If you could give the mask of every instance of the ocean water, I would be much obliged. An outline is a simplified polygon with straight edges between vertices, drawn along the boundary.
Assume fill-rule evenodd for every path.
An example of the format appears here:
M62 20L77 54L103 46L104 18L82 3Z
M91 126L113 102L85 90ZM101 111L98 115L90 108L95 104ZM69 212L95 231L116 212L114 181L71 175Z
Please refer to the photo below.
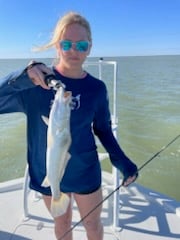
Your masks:
M153 156L178 135L180 134L180 56L160 56L126 57L103 58L107 60L117 61L118 65L117 94L118 137L118 141L125 152L139 167ZM6 114L0 116L0 182L11 179L23 176L26 163L26 120L24 114ZM180 137L177 140L140 171L138 181L141 184L170 196L180 201L180 192L179 188L180 176ZM0 59L0 78L14 70L25 67L30 59ZM113 77L112 67L106 65L102 70L102 77L107 85L111 102L113 93L112 85ZM87 70L97 76L97 69L91 65ZM52 64L52 59L39 59L48 64ZM88 61L97 60L99 58L89 58ZM112 109L112 102L110 106Z

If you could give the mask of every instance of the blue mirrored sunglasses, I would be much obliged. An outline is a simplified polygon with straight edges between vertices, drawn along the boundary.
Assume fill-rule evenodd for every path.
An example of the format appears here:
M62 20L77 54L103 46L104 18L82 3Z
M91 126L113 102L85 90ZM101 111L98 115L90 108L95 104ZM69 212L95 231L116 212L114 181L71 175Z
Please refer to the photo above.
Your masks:
M71 49L73 45L75 46L75 50L81 52L85 52L89 49L90 43L87 41L83 41L73 42L69 40L62 40L61 42L60 40L60 45L62 50L65 51L69 51Z

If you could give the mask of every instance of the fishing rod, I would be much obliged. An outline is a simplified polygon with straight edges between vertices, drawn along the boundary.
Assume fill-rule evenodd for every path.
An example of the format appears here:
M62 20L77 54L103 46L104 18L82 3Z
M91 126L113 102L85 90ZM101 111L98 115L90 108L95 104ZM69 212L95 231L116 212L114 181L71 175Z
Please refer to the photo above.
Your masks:
M123 183L121 184L116 188L100 202L91 210L75 224L68 230L59 238L57 239L59 240L63 240L64 238L65 237L71 232L81 223L93 212L100 206L116 192L123 186ZM137 171L134 175L137 175L138 173L139 172L146 166L161 153L166 149L180 137L180 134L179 134L166 145L164 146L149 159L143 164L139 167Z

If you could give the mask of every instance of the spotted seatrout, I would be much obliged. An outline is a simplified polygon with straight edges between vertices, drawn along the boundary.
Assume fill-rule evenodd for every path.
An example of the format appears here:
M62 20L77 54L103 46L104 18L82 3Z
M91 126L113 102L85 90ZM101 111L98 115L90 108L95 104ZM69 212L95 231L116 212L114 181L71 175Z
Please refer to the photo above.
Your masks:
M47 141L46 164L46 168L47 174L42 184L45 188L50 186L52 194L51 207L51 214L54 218L64 214L68 207L70 200L68 195L60 191L60 183L70 156L68 152L71 143L70 126L70 116L71 110L70 105L72 96L71 92L67 92L61 86L57 91L55 97L52 107L50 112L49 119L43 116L42 117L44 121L48 126L47 137Z

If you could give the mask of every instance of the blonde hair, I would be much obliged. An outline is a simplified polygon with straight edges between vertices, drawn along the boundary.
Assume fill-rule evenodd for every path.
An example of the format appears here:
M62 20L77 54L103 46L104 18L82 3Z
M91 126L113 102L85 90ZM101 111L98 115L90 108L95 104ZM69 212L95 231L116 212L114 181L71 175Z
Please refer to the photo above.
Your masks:
M70 12L68 13L58 20L58 21L55 28L50 42L47 44L37 49L42 50L46 50L50 48L55 46L56 44L61 38L64 32L69 25L76 23L82 26L87 30L88 38L89 41L92 42L91 30L89 22L82 16L79 14L75 12Z

